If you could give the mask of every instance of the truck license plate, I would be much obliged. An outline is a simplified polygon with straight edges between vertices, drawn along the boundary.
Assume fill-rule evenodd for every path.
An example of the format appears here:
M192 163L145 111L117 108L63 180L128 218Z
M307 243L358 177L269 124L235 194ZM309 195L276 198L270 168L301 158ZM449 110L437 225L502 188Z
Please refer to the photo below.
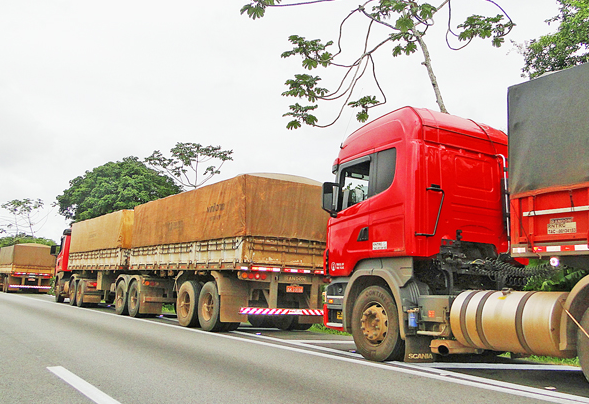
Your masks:
M295 285L287 285L286 290L287 293L303 293L303 286Z

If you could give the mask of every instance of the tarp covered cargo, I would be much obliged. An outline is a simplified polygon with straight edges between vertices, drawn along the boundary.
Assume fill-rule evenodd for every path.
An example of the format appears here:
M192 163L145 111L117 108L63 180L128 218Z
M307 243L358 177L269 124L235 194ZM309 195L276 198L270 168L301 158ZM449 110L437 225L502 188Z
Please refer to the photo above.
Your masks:
M127 249L131 248L131 242L134 212L131 210L122 210L95 218L72 224L72 235L70 249L71 253L92 251L117 248Z
M31 267L44 267L53 270L55 266L55 257L50 254L50 247L45 245L37 244L18 244L13 246L3 247L0 250L0 266Z
M135 220L132 247L141 247L244 236L258 236L319 241L325 241L326 233L327 213L321 209L321 187L319 183L305 178L287 175L271 174L246 174L224 181L135 207Z
M546 75L539 78L510 87L508 92L509 110L509 167L510 193L514 195L550 187L585 183L589 181L589 119L587 115L589 108L589 63L562 71Z

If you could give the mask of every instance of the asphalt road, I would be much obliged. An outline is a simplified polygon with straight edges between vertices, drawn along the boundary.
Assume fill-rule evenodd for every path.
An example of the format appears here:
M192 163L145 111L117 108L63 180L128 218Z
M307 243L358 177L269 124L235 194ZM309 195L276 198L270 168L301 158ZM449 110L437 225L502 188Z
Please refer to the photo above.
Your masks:
M174 318L138 319L115 315L112 308L85 309L55 303L49 295L0 294L0 403L257 403L454 403L536 403L540 402L589 403L582 382L572 394L559 387L555 390L514 383L515 377L502 381L488 376L489 368L468 371L447 363L427 367L393 362L384 364L365 361L356 354L350 338L305 332L290 333L274 330L256 330L246 326L233 333L210 333L178 326ZM557 373L567 379L582 378L581 372L540 370L553 382ZM521 375L523 371L490 369L501 376L511 372Z

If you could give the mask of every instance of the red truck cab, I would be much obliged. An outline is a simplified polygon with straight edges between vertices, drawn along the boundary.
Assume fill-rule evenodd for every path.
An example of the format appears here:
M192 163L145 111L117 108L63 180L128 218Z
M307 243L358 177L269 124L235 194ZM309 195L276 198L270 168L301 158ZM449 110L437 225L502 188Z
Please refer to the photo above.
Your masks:
M455 240L458 230L463 241L493 245L497 252L507 251L507 233L502 204L504 194L501 185L504 174L507 138L504 133L472 121L425 109L406 107L381 117L355 132L343 144L333 167L337 182L326 184L327 195L336 190L336 198L325 197L332 217L328 225L328 273L332 276L350 276L357 264L364 259L386 257L430 257L440 252L441 240Z
M55 300L60 303L64 301L67 291L63 289L71 275L71 270L68 269L68 264L71 236L71 229L65 229L61 238L61 242L59 246L52 246L51 253L52 255L56 256L55 276L54 289Z

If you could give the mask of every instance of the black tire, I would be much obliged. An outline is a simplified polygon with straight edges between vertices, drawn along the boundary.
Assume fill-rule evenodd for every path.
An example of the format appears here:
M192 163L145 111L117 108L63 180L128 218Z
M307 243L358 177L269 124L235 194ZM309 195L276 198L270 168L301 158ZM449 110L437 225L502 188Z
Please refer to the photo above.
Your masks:
M199 298L202 287L197 281L190 280L183 283L180 287L176 301L175 308L179 325L186 327L199 327L200 325L198 315L198 306Z
M357 350L364 358L375 361L403 360L405 342L400 338L398 310L394 300L389 291L379 286L370 286L361 292L353 306L352 315L352 334Z
M140 294L138 284L136 280L133 280L130 285L127 292L127 296L128 312L130 316L138 318L144 316L140 313L141 309Z
M301 331L305 331L311 328L314 325L311 323L299 323L299 317L295 316L295 318L293 322L294 323L292 329L292 330Z
M78 282L77 282L73 280L71 281L70 281L68 293L69 299L69 305L74 306L77 302L76 303L77 288Z
M128 307L128 294L127 294L125 282L122 281L117 284L115 291L115 310L116 314L121 315L125 315L129 314Z
M54 299L56 303L63 303L65 299L61 292L62 292L60 281L56 276L55 280L54 289Z
M295 326L295 316L287 315L275 315L277 316L272 316L272 320L274 327L281 329L281 330L288 331L292 330Z
M79 307L86 307L86 303L85 305L83 301L84 299L85 280L81 280L77 282L75 297L75 304Z
M202 288L199 295L198 308L198 316L199 322L203 330L216 332L222 330L223 324L220 320L220 298L216 284L214 281L208 281Z
M115 293L114 293L107 291L105 293L104 299L106 304L110 304L114 303L115 297Z
M582 328L577 330L577 353L580 365L584 374L585 378L589 381L589 339L583 330L589 333L589 309L587 309L581 319L580 324Z
M224 322L226 323L222 323L222 325L219 331L224 332L229 332L237 330L241 323L237 322Z
M273 327L273 323L271 317L272 316L262 315L248 315L248 320L253 327L260 328L271 328Z

